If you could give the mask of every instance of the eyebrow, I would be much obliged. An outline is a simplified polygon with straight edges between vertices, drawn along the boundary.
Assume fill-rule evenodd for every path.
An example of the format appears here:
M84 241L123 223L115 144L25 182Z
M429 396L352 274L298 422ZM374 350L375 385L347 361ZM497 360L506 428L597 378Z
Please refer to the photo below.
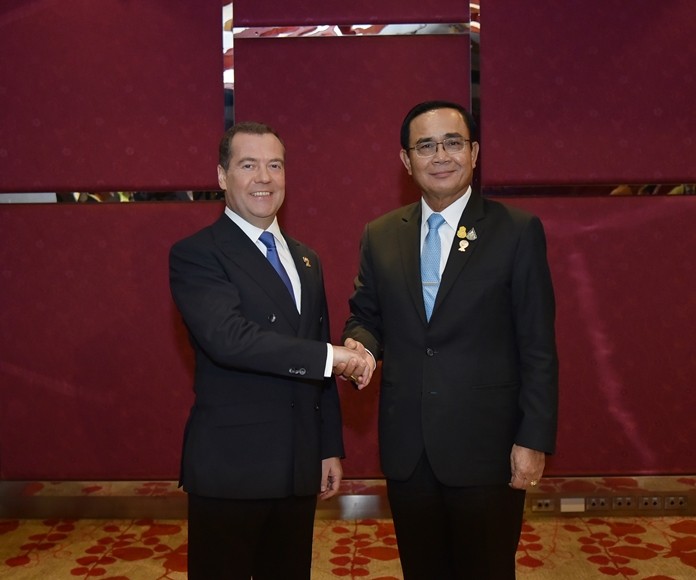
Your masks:
M463 138L465 137L461 134L457 132L452 132L454 133L447 133L441 138L443 139L459 137L459 138ZM417 144L425 142L437 141L437 137L422 137L416 141L416 145Z
M249 157L244 157L239 159L237 162L238 163L250 162L259 163L262 161L257 158L256 158L248 156ZM273 158L269 160L268 159L268 163L274 163L279 162L284 164L284 159L282 158Z

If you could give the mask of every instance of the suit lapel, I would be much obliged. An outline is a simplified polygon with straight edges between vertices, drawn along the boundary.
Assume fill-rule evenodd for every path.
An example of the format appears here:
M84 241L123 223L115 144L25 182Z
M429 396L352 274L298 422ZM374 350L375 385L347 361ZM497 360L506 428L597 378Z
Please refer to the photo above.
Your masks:
M283 233L286 240L301 282L301 308L302 316L300 316L298 336L304 337L309 335L313 319L312 313L316 307L319 288L316 282L315 271L311 269L319 266L312 264L308 257L308 253L305 246Z
M399 251L402 261L405 283L409 293L418 312L424 323L426 323L425 307L423 298L420 268L420 229L422 213L421 208L422 203L418 202L405 207L401 217L402 221L398 237Z
M238 226L224 215L212 226L216 242L225 256L244 272L251 273L252 278L257 282L260 287L277 305L282 316L290 322L296 331L300 320L299 314L293 300L284 284L272 266L258 248Z
M470 259L480 242L478 238L484 233L485 225L483 205L483 198L476 192L472 191L471 196L460 219L457 230L462 227L466 228L467 232L475 231L477 239L470 241L464 252L459 250L462 239L455 235L441 280L433 311L433 315L453 287L455 281Z

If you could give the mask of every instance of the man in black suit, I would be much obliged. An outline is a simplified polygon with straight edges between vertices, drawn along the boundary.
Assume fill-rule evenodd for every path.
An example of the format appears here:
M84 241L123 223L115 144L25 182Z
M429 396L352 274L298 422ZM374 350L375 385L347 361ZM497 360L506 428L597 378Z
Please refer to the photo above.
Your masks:
M170 282L172 295L188 329L195 354L195 402L186 425L180 478L189 500L189 579L309 580L314 516L317 496L326 499L336 495L343 475L339 458L344 455L339 400L332 369L354 376L361 386L369 381L373 363L367 364L362 355L343 346L331 346L321 263L314 251L280 231L276 216L285 196L285 147L271 127L257 123L239 123L227 131L220 142L218 179L226 200L225 212L216 222L173 246L170 255Z
M554 329L555 305L542 224L537 217L480 196L470 185L479 150L472 116L458 104L432 100L415 106L405 117L401 131L401 161L422 191L422 200L391 212L367 225L361 243L361 262L344 334L345 344L362 351L362 345L383 362L379 418L381 468L385 474L405 580L508 579L515 578L515 554L521 530L526 488L539 484L545 464L545 453L554 452L557 417L557 360Z

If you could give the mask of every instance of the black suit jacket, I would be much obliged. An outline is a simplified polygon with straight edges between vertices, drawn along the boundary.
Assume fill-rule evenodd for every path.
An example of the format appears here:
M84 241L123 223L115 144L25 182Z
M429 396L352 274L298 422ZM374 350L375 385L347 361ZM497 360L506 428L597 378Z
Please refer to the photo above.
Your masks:
M172 295L188 329L195 352L195 402L186 426L180 480L186 491L205 496L223 498L268 498L316 494L320 489L321 459L343 455L341 416L335 380L323 378L329 335L329 324L321 266L318 256L309 248L285 235L302 283L301 316L283 282L258 248L234 222L223 214L217 222L173 246L170 253L170 283Z
M458 224L477 234L465 251L458 251L460 239L456 236L444 271L430 322L426 322L420 274L421 202L395 210L367 225L361 243L361 262L344 335L355 337L383 361L379 419L381 467L388 478L407 479L425 449L437 478L445 484L458 486L508 483L511 477L510 454L513 443L546 452L554 451L557 414L557 360L554 332L555 307L543 228L537 217L483 198L474 191Z

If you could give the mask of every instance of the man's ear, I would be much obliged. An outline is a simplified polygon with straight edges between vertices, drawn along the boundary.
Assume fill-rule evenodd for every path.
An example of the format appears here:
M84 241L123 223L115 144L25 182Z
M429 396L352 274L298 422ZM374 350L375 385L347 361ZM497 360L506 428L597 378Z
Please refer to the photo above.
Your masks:
M218 183L220 187L225 192L227 188L226 184L227 176L227 172L222 166L218 165L217 167Z
M407 151L401 148L400 155L401 160L405 167L409 175L412 175L411 164L411 162Z
M479 152L479 144L476 140L471 143L471 164L472 168L475 168Z

